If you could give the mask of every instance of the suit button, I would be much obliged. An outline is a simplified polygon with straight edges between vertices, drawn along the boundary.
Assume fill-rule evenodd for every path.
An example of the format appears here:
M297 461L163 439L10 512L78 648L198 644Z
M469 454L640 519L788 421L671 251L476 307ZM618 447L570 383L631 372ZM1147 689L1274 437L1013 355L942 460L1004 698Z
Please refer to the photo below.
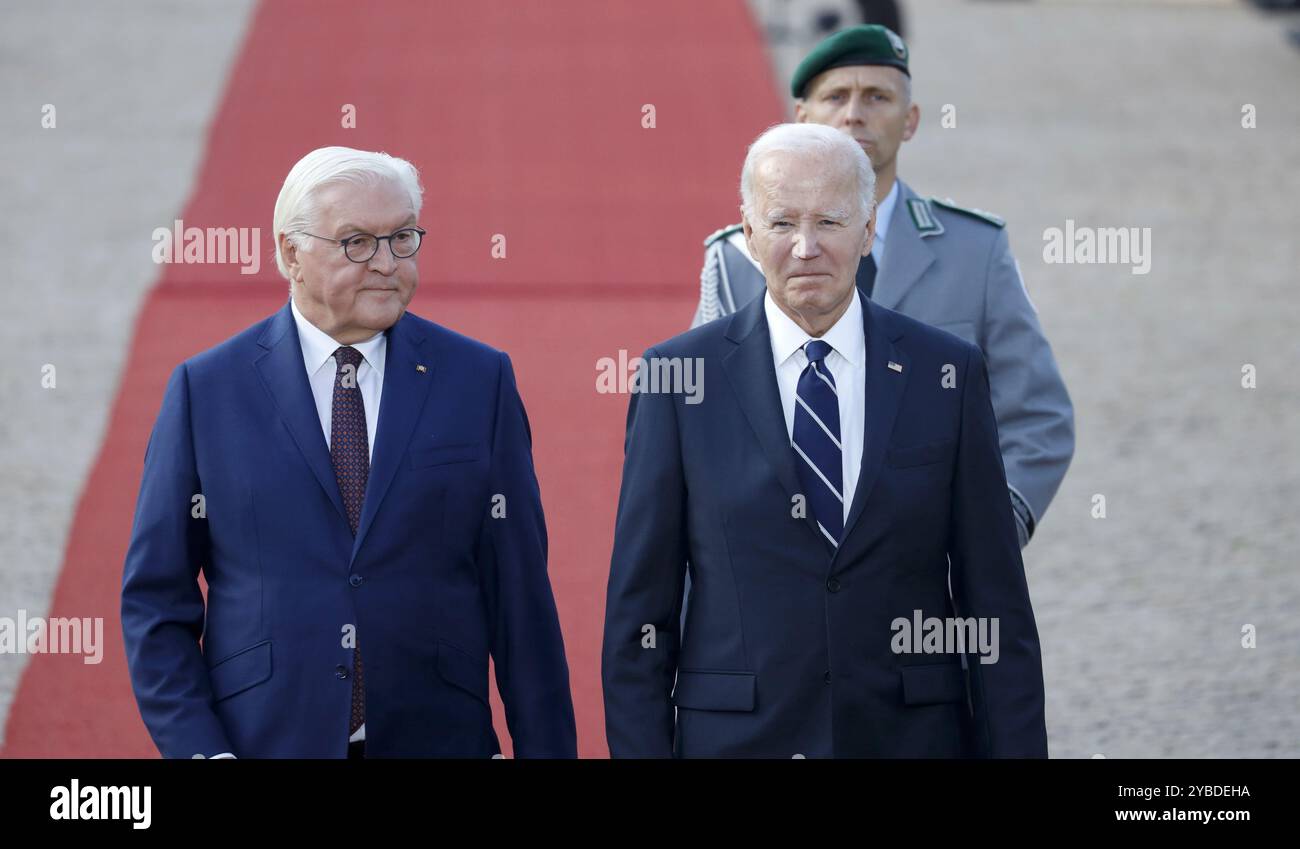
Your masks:
M828 669L824 674L824 681L827 685L831 683L831 673Z
M362 584L364 580L362 576L358 574L354 574L349 577L349 582L352 587L358 587Z
M341 679L346 679L348 676L348 669L343 665L338 665L336 668L336 678Z
M838 580L834 578L830 578L827 583L827 587L830 592L835 593L840 590L841 586Z

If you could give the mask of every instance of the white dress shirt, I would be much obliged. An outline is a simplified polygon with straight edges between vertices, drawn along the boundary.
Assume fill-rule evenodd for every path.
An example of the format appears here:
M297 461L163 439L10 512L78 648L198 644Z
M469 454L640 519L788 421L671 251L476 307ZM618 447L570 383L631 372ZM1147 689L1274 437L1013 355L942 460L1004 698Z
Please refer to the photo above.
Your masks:
M876 228L874 241L870 252L876 264L877 272L881 268L886 248L886 240L890 223L899 193L899 184L896 178L887 197L878 204L876 215Z
M295 302L290 302L301 345L304 363L324 435L326 444L330 444L331 433L333 388L338 365L333 355L341 345L306 319L298 309ZM369 339L350 345L362 354L363 361L358 368L356 377L365 410L370 459L373 455L385 364L387 336L381 331Z
M843 519L846 524L856 488L862 459L865 428L865 392L866 350L862 306L858 289L854 285L851 304L837 322L820 338L833 348L824 361L834 379L838 400L842 451ZM802 347L813 338L777 307L768 291L764 296L764 306L769 332L776 375L787 431L792 441L797 384L809 361Z

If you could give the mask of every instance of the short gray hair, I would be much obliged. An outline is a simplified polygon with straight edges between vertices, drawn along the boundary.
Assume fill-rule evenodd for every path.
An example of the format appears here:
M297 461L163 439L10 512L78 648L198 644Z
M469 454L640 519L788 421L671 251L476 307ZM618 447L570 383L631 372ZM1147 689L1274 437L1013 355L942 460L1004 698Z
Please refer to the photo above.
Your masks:
M380 152L364 151L338 146L315 149L303 157L291 168L276 200L273 219L276 247L276 264L281 274L289 280L288 268L283 258L278 235L283 231L295 245L301 247L304 243L294 231L312 228L319 210L317 203L319 190L329 185L348 182L372 186L387 180L396 181L409 195L413 211L417 216L422 206L422 191L417 170L409 161Z
M769 127L750 146L743 165L740 182L741 210L747 219L752 217L754 209L754 185L755 173L761 161L772 153L782 152L815 154L829 161L836 157L847 158L855 170L863 215L869 217L874 206L875 176L870 160L859 144L847 134L828 126L814 123L784 123Z

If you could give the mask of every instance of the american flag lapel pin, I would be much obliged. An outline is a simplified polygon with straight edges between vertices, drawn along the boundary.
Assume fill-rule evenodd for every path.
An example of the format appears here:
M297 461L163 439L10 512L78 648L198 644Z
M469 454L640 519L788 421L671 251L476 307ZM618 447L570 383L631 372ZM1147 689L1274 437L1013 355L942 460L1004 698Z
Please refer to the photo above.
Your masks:
M903 369L902 365L892 360L888 362L888 368L896 372L902 373Z
M422 373L426 373L427 369L425 365L421 364L417 364L416 367L417 372Z

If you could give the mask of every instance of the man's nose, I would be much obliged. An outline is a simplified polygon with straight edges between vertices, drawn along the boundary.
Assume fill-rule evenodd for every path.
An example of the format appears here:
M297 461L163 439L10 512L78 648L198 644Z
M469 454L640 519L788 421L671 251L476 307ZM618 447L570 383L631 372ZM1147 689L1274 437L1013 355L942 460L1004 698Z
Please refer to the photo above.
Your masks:
M397 260L393 254L389 243L385 241L380 243L376 252L368 264L371 270L385 276L393 275L397 265Z
M820 255L820 248L815 227L803 227L795 236L793 240L793 254L796 259L811 259Z
M867 114L866 106L862 98L854 97L850 97L844 111L843 120L846 125L855 126L860 126L865 125Z

